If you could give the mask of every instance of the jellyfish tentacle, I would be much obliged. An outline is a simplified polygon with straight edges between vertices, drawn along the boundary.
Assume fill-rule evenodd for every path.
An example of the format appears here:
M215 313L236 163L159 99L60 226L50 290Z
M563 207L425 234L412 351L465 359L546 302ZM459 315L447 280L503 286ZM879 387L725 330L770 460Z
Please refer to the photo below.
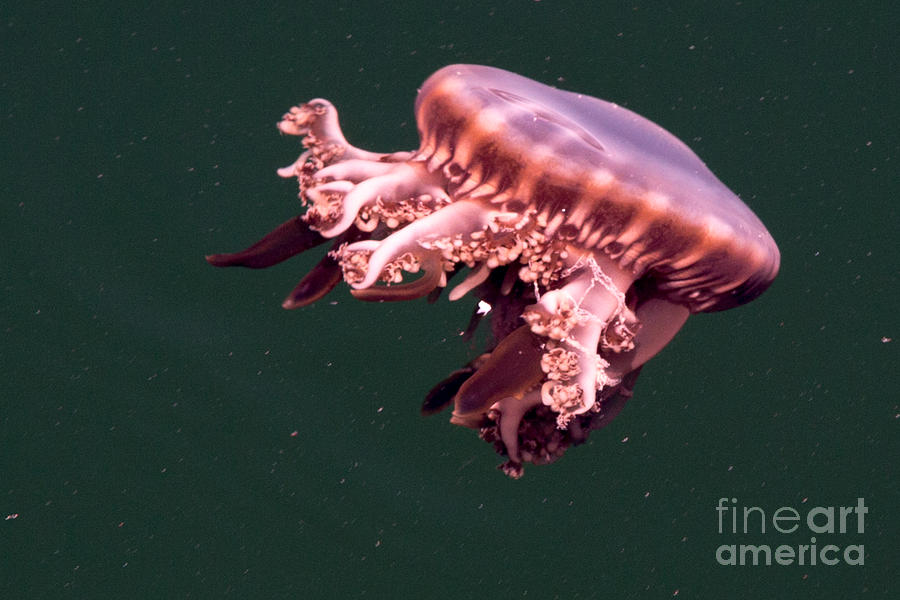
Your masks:
M341 129L336 108L327 100L318 98L293 107L283 115L277 126L283 134L306 137L305 143L313 154L319 158L328 153L329 158L352 159L361 159L371 161L378 161L390 155L371 152L355 147L348 142ZM332 160L323 160L327 164Z
M518 475L511 473L501 466L506 473L515 479L521 477L521 466L522 460L520 452L519 435L519 428L526 413L533 408L541 403L541 394L537 389L519 398L511 397L503 398L496 404L496 408L499 412L499 432L510 462L519 465Z
M249 268L265 268L281 262L299 253L324 243L327 239L318 232L312 229L299 217L292 217L245 250L239 252L207 255L206 259L211 265L220 267L227 266L241 266Z
M472 376L463 383L454 398L454 408L451 423L477 428L483 420L488 408L505 398L521 398L539 383L543 375L540 364L541 347L538 336L534 335L527 325L523 325L502 340Z
M484 353L462 367L455 370L431 389L426 396L421 407L421 413L426 416L442 411L452 402L461 387L491 355Z
M430 251L423 254L420 258L420 266L416 268L424 271L424 275L412 282L397 285L375 286L363 289L352 289L351 293L355 298L366 301L397 301L417 299L426 295L436 288L445 285L444 271L442 267L440 254L435 251Z
M339 201L340 207L339 215L335 221L325 223L317 226L324 237L330 238L340 234L352 225L362 207L366 204L373 201L382 194L388 194L392 191L390 187L395 181L389 176L382 176L366 180L350 188ZM310 197L318 199L323 190L334 192L335 188L326 184L318 188L314 188L306 192Z
M403 201L417 202L431 204L430 208L419 206L418 211L426 211L450 202L449 198L440 185L440 180L426 172L420 164L394 163L380 175L365 179L354 185L351 181L346 180L334 181L313 186L306 190L306 195L314 201L314 215L306 218L317 221L313 227L321 232L324 237L333 237L340 234L356 221L362 208L380 200L389 210L398 209ZM316 207L325 207L325 215ZM332 205L340 208L332 210Z
M464 200L453 203L433 213L410 224L389 236L378 244L368 261L368 269L364 278L352 286L357 289L369 288L376 283L386 265L406 253L418 254L422 252L422 243L436 238L479 231L487 226L491 218L491 212L477 202ZM344 251L349 253L364 249L358 244L351 244Z
M594 406L597 389L616 383L607 372L608 363L597 352L602 336L617 319L622 319L627 311L622 290L627 290L637 275L618 267L614 261L602 254L589 256L583 267L580 259L570 270L575 269L568 283L542 296L536 304L527 307L523 316L533 332L549 338L548 353L541 359L549 378L541 390L543 403L558 413L558 425L564 428L574 416L585 413Z
M342 272L339 263L328 253L317 265L305 275L282 303L282 307L289 310L309 305L327 295L342 280Z
M314 185L330 181L345 180L357 184L365 180L389 174L397 169L398 164L391 162L374 162L369 160L355 159L342 160L329 165L317 171L313 177Z
M460 299L473 289L487 280L491 272L491 270L486 263L481 263L459 284L455 286L448 296L449 301L454 301Z
M342 267L335 257L335 250L342 245L360 240L367 234L355 228L351 228L337 239L334 243L331 250L304 276L282 303L282 307L289 310L309 305L327 295L342 279Z

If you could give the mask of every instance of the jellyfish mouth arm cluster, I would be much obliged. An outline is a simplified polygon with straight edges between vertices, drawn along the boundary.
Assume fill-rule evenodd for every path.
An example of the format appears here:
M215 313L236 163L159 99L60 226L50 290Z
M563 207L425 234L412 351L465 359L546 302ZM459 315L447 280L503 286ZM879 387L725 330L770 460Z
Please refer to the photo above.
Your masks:
M687 319L689 312L685 307L658 299L646 300L632 315L615 288L608 287L612 279L622 286L631 275L610 269L617 277L608 279L593 263L589 276L584 273L571 284L543 296L540 302L527 308L523 318L531 324L521 327L544 339L531 354L531 361L539 360L542 373L533 376L532 381L541 381L536 389L523 393L507 388L492 397L504 396L491 405L487 415L493 423L486 427L475 417L477 410L465 415L459 413L460 397L491 397L491 389L470 389L489 377L493 388L497 388L497 381L508 376L503 370L511 364L508 349L486 359L486 365L459 392L452 422L471 427L481 426L482 438L497 442L509 459L500 468L510 477L517 478L523 475L522 462L547 463L557 459L569 444L582 442L590 429L603 427L618 413L630 394L633 381L622 383L632 373L635 380L641 367L671 340ZM555 419L555 432L548 418L540 430L540 419L532 418L531 427L522 427L527 414L539 405L550 410L544 415ZM565 324L572 314L579 314L575 325L568 329ZM520 344L517 354L528 357L527 344ZM523 441L528 447L527 451L519 452ZM618 396L618 407L609 399ZM505 340L514 340L517 336L511 335ZM564 438L559 435L569 428Z
M418 290L423 295L438 287L444 287L446 283L442 263L442 252L435 248L428 248L429 242L445 236L462 236L474 231L482 231L492 219L491 213L474 202L461 201L452 204L401 229L379 242L360 242L347 246L342 253L342 262L351 262L355 253L369 253L367 270L361 281L352 283L356 296L379 300L378 291L372 287L384 276L384 271L391 263L402 262L403 255L410 255L420 263L427 265L425 279L434 284L429 287L419 285ZM387 287L383 293L394 295ZM369 294L363 295L364 290L369 290Z
M381 224L394 229L424 216L450 202L441 178L428 172L422 164L409 161L410 153L379 154L360 149L350 144L341 131L336 110L328 100L316 99L293 108L283 116L277 127L284 133L303 137L303 145L307 148L294 163L277 171L284 178L297 177L300 189L299 198L309 208L302 217L309 227L326 238L334 238L345 232L353 225L363 232L372 232Z
M589 256L588 260L579 259L578 263L587 263L573 272L568 283L541 296L537 303L526 308L523 318L534 333L548 339L542 359L542 368L549 378L542 386L541 394L542 402L559 414L558 424L564 428L572 416L583 413L591 409L595 401L595 390L617 382L609 378L606 369L609 365L598 353L604 333L627 319L630 312L626 307L624 290L628 290L635 275L619 268L602 254ZM628 332L628 340L620 340L617 352L630 347L632 333Z
M567 283L540 296L536 303L525 308L521 318L527 323L505 338L473 376L462 385L454 399L455 407L451 421L460 425L484 428L484 413L494 422L492 435L497 437L509 459L501 468L511 477L521 477L523 460L550 462L567 447L559 442L542 449L544 456L535 456L535 450L542 446L540 439L531 440L527 458L520 452L521 426L528 412L540 405L547 407L555 417L555 428L566 430L576 417L588 412L600 413L601 407L598 396L603 390L620 384L622 376L638 368L655 353L653 344L639 350L635 342L656 341L658 336L646 334L638 338L634 331L642 331L637 318L627 305L624 291L630 287L637 274L621 268L606 256L592 254L578 258L561 273ZM628 357L617 361L623 372L612 369L609 357Z
M629 400L641 367L671 341L691 313L722 310L751 301L765 290L777 274L780 258L776 244L757 217L681 142L660 127L615 104L550 87L506 71L474 65L450 65L427 78L414 105L421 146L415 151L376 153L352 146L343 134L334 105L319 98L289 109L277 126L281 133L302 138L303 151L293 163L278 170L278 176L297 179L302 215L291 218L244 251L206 256L212 266L268 267L327 242L331 247L281 304L295 309L321 299L343 280L355 298L374 302L436 298L457 273L467 273L448 293L450 301L472 296L490 310L492 337L485 352L433 388L422 408L428 415L453 404L451 423L471 428L508 459L501 467L508 476L521 477L524 463L545 464L558 459L569 446L583 442L590 431L607 425ZM485 312L480 307L466 331L471 332Z
M335 159L350 160L356 159L373 162L378 162L389 156L360 149L350 144L346 139L341 129L335 107L327 100L318 98L293 107L283 115L277 127L283 134L304 137L304 146L310 149L300 155L292 165L278 170L280 176L288 178L300 173L312 157L326 165Z

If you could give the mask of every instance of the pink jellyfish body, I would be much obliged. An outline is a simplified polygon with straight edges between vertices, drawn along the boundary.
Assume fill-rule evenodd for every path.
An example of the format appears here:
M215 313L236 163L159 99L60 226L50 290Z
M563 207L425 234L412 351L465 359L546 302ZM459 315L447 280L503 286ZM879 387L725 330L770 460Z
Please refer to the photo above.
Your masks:
M333 104L318 98L291 109L277 126L283 133L303 137L304 153L279 175L297 178L305 213L286 222L245 251L206 257L215 266L267 267L329 240L332 248L284 301L284 308L301 307L322 298L343 278L358 299L373 301L406 300L435 295L448 286L450 300L472 297L483 307L473 315L470 331L489 305L494 343L486 352L436 386L426 398L423 412L435 412L453 402L452 423L474 428L508 460L501 466L509 476L520 477L524 462L549 463L616 415L630 395L640 368L672 339L691 313L727 309L757 298L776 277L780 258L776 244L760 220L686 145L657 125L620 106L587 96L559 90L497 68L452 64L429 77L417 95L415 112L421 143L416 151L381 154L355 148L343 136Z

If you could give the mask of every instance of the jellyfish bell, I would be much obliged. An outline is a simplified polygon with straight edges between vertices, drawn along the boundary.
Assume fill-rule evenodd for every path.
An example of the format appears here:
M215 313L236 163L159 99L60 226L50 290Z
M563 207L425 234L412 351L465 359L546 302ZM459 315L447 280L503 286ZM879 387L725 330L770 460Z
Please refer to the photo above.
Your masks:
M331 249L285 300L286 309L313 303L344 279L358 299L373 301L410 300L447 288L456 273L468 271L449 291L451 301L473 296L478 303L473 324L489 310L495 346L433 389L426 401L427 413L453 403L452 423L474 428L508 458L502 469L513 477L521 476L523 462L548 463L611 419L629 397L641 367L672 339L691 313L724 310L753 300L770 285L780 266L777 246L759 219L686 145L657 125L620 106L581 94L559 90L497 68L456 64L437 71L422 86L414 106L421 143L416 151L381 154L354 148L342 134L334 105L320 98L291 109L278 125L283 134L302 136L305 151L278 175L297 178L305 214L290 220L243 252L206 257L215 266L266 267L331 240Z

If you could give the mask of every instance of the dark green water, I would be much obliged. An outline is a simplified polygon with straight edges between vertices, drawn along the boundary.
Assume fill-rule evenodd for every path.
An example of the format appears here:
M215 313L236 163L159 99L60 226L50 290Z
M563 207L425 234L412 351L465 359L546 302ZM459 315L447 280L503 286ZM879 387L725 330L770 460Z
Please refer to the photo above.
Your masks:
M891 3L633 3L593 8L548 1L485 3L286 3L258 10L245 3L174 4L126 10L119 2L0 8L0 99L2 106L0 325L0 598L42 598L806 598L894 597L898 592L898 344L898 125L898 9ZM489 64L627 105L682 137L766 222L782 251L782 274L760 300L734 311L694 317L670 347L645 368L634 399L615 423L550 467L528 469L523 480L509 481L493 468L500 460L473 433L450 425L444 416L421 419L417 405L431 385L478 352L457 336L472 309L467 301L374 305L355 302L343 287L312 307L288 313L279 302L317 257L300 257L269 271L219 271L205 265L203 254L240 248L296 212L295 185L273 173L297 157L297 139L278 135L273 125L289 105L321 95L339 106L348 138L363 147L385 152L418 145L411 109L417 86L438 67L457 62ZM864 565L721 566L715 556L720 544L809 545L811 532L719 533L716 506L721 496L766 509L866 505L865 531L817 535L818 545L864 545Z

